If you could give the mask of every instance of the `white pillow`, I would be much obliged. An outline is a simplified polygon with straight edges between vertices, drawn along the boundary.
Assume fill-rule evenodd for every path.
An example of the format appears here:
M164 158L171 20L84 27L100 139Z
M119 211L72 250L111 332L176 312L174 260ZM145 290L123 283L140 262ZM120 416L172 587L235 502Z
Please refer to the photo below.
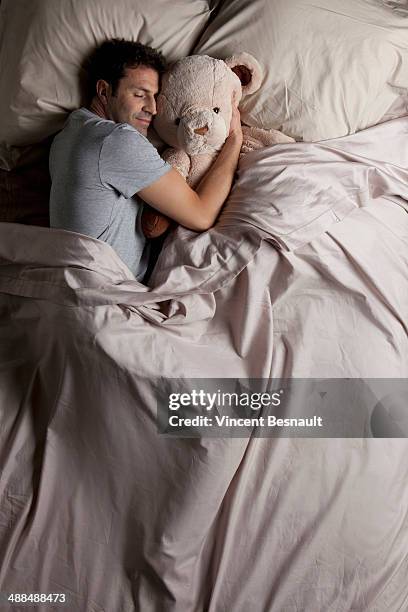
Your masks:
M263 84L260 90L244 99L240 106L244 122L253 126L279 129L298 140L315 141L343 136L378 123L400 96L408 93L408 19L406 13L396 10L397 3L374 0L227 0L220 5L218 14L205 31L194 52L224 58L238 51L248 51L260 61L265 73Z
M11 169L18 161L19 154L23 151L14 148L33 144L60 130L68 113L82 104L79 78L81 63L93 48L107 38L122 38L139 41L162 51L166 58L172 61L191 53L209 18L211 12L208 0L69 0L2 0L0 7L0 168Z

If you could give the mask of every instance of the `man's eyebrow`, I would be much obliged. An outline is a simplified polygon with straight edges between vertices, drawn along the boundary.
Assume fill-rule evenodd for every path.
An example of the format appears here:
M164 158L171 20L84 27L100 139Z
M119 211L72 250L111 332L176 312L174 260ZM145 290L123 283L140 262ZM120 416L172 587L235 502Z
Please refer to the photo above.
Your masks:
M135 89L143 91L147 93L153 93L155 96L158 91L156 92L152 90L148 89L138 86L134 85L130 85L128 89L135 90Z

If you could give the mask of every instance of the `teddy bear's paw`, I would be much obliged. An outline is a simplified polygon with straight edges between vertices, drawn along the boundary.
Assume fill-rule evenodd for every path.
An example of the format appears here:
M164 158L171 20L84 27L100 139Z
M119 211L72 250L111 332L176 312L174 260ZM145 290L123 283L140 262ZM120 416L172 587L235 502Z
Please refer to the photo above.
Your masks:
M280 131L271 129L269 132L269 136L272 141L271 144L279 144L292 143L296 142L295 139L287 135Z
M259 149L264 148L265 145L264 145L260 142L254 139L246 138L244 139L241 148L240 154L241 156L252 151L258 150Z
M253 148L249 150L255 150L263 147L264 146L270 146L276 144L292 143L296 141L293 138L288 136L277 130L271 129L267 130L260 128L245 126L243 126L243 130L244 142L248 142Z
M143 208L141 220L141 225L144 236L148 239L156 238L162 235L167 231L171 224L171 220L167 217L163 215L146 204L145 204Z

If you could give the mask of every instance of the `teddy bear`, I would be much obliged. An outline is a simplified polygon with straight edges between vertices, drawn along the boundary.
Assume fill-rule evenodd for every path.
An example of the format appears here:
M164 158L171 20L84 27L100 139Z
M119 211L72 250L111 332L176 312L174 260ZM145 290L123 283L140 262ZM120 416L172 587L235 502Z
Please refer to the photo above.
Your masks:
M161 90L157 100L157 114L154 120L154 128L163 141L170 146L161 156L177 170L178 170L192 188L196 186L212 164L228 136L232 115L233 105L239 103L241 97L255 92L261 86L262 78L261 67L255 58L246 52L240 52L225 60L216 59L205 55L194 55L183 58L174 63L163 76ZM280 143L292 143L294 139L276 130L266 130L258 128L243 126L243 142L240 155L262 147ZM163 234L173 222L163 215L145 204L142 216L142 231L147 238L154 238Z

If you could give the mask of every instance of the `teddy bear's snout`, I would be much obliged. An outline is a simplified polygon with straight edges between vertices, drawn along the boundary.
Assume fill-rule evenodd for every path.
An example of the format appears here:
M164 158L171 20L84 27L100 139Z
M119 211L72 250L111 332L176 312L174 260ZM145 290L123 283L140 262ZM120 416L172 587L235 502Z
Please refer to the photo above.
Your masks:
M207 133L209 129L208 126L209 125L206 125L200 128L196 128L194 131L195 134L203 135Z
M192 107L184 110L181 114L181 119L183 124L191 133L204 134L211 130L213 125L213 117L211 112L209 109L197 107Z
M194 155L207 153L219 150L222 146L227 136L225 122L221 115L213 113L212 109L199 106L192 106L183 110L179 114L181 119L177 131L179 146L185 150L189 155Z

